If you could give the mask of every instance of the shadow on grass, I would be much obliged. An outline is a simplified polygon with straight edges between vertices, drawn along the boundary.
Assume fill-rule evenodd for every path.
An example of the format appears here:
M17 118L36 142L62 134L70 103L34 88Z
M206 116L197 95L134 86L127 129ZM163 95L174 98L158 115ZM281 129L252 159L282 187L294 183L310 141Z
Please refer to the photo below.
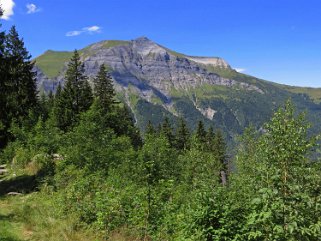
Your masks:
M7 180L2 180L0 183L0 196L2 196L10 192L16 192L26 194L24 193L29 193L35 191L38 185L38 179L36 175L28 176L30 175L22 175L24 176L19 176L15 178ZM2 240L0 235L0 241Z
M0 240L1 241L20 241L22 240L12 237L6 236L2 237L1 235Z
M0 215L0 221L11 221L13 219L14 215L12 214L5 215L1 214ZM0 233L0 237L1 239L1 235Z

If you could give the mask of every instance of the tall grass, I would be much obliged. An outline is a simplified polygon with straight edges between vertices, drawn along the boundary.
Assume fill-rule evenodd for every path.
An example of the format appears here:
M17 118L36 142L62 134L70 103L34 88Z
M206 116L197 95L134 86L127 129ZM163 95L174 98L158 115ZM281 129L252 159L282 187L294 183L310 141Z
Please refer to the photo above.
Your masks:
M43 191L22 196L6 197L0 198L0 241L17 241L22 240L45 241L94 241L103 240L99 234L95 234L89 229L77 225L76 217L71 216L65 217L60 214L53 198L53 195L46 191Z

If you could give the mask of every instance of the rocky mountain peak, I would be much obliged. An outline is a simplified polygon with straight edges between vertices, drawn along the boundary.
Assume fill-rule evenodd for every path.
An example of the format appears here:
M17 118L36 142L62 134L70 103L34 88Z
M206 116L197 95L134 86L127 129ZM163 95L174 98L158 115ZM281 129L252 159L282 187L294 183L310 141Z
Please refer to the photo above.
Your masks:
M142 43L149 42L154 43L154 42L150 40L150 39L145 36L142 36L137 38L131 41L134 41L132 42Z
M132 45L133 51L135 51L139 54L143 55L143 56L159 54L163 55L166 54L167 51L159 45L152 41L146 37L140 37L132 41Z

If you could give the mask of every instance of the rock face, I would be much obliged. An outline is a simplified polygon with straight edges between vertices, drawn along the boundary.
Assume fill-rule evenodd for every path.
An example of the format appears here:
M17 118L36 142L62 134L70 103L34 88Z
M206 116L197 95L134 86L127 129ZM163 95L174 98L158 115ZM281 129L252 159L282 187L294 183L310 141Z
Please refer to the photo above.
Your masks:
M224 60L221 58L216 57L216 58L203 57L199 57L187 56L188 59L197 63L203 64L206 65L211 65L215 67L224 68L231 68L229 64Z
M257 91L263 93L258 87L245 83L223 78L216 74L206 70L206 65L222 68L231 68L222 58L195 57L180 55L174 53L144 37L127 42L115 46L107 48L103 46L108 46L108 41L98 43L94 44L87 48L82 57L85 64L86 74L91 77L96 75L101 64L105 64L111 68L113 77L119 85L125 87L129 85L137 87L142 93L151 91L165 102L170 102L170 94L173 89L180 90L187 90L205 84L227 86L232 86L237 85L243 88ZM63 82L63 75L57 76L56 81L48 79L39 68L37 70L39 82L43 85L45 89L55 87L55 82Z

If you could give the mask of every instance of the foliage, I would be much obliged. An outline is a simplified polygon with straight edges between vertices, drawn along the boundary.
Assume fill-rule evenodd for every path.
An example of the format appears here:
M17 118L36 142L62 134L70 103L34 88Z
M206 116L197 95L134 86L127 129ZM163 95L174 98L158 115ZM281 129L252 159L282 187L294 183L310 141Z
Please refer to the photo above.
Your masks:
M92 103L93 99L91 88L88 82L88 77L84 75L84 64L80 60L79 53L75 50L73 55L69 62L65 77L66 81L65 85L58 97L55 104L54 111L54 116L59 117L56 120L56 126L60 128L61 130L66 131L75 126L79 119L80 113L88 110Z
M178 128L176 132L176 136L175 141L176 142L175 147L179 150L184 150L182 151L189 149L190 145L190 132L184 119L181 118L179 122L179 124Z
M109 111L111 107L111 105L115 104L115 91L113 87L112 79L111 75L107 72L105 65L101 65L98 73L95 79L94 80L94 93L97 100L101 106L104 110Z
M28 115L38 107L37 89L36 85L35 74L33 71L34 64L30 61L31 57L25 47L22 39L20 37L14 25L10 30L8 34L0 33L0 47L1 69L0 67L1 75L0 88L2 93L0 99L0 148L5 147L7 143L12 137L8 131L10 128L11 122L14 121L20 125L29 117Z
M216 95L227 96L224 100L202 98L213 89L195 90L198 96L187 93L184 98L174 102L182 117L191 118L188 123L181 117L178 127L175 122L178 118L160 107L141 100L137 100L135 117L125 104L116 102L112 80L103 65L95 79L94 97L91 92L79 54L76 50L68 65L65 86L59 86L55 95L42 96L39 103L36 96L35 82L29 55L14 27L9 34L0 33L0 58L11 72L0 66L0 72L5 77L0 80L1 90L8 90L4 96L0 95L1 118L0 126L2 146L7 145L1 153L1 161L8 163L9 172L28 174L34 188L40 190L38 194L33 194L14 210L19 222L29 224L32 231L31 240L83 240L76 233L84 228L94 230L99 238L116 240L117 234L132 240L318 240L321 235L321 178L321 164L314 159L318 154L315 149L318 138L309 134L309 126L304 114L297 114L293 104L289 101L275 113L270 121L257 131L264 118L260 114L269 115L268 111L258 111L260 103L266 103L272 108L271 95L278 95L279 90L270 86L271 92L263 97L258 93L240 92L236 87L229 92L225 87L215 88ZM230 165L231 151L225 142L233 134L242 132L242 126L254 122L255 126L246 129L235 150L234 162ZM193 112L190 107L196 104L202 108L208 106L215 109L214 124L202 116ZM151 117L143 141L135 122L147 114ZM214 70L252 84L258 80L230 71ZM9 185L12 190L18 187L9 180L1 181L0 185ZM199 123L194 135L190 134L191 122ZM259 83L259 87L267 87L268 83ZM157 129L153 126L162 122ZM244 100L249 104L244 108ZM214 131L218 126L223 129ZM6 230L5 235L11 236Z

